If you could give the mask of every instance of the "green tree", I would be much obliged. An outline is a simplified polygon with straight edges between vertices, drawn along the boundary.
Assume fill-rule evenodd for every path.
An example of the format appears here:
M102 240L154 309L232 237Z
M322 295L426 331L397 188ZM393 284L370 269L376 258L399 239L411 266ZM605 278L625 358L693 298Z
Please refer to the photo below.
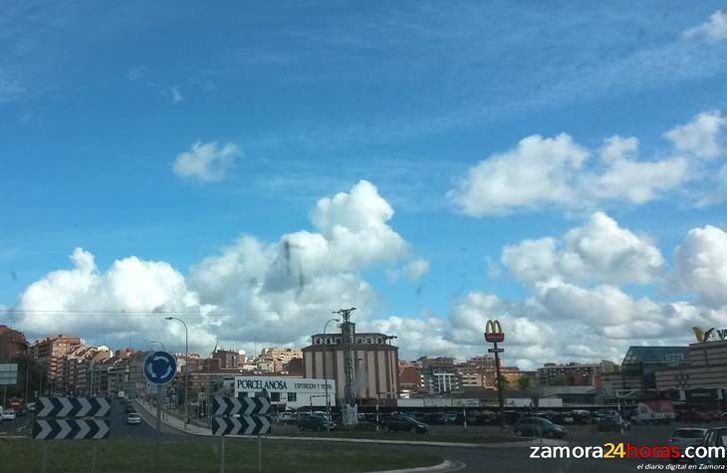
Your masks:
M517 385L518 389L522 391L526 391L532 388L532 380L529 376L521 375L517 380Z

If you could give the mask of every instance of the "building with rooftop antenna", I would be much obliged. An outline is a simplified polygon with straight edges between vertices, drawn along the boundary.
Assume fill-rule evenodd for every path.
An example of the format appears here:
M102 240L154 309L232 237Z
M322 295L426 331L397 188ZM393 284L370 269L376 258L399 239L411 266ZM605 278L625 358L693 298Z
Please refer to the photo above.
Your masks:
M302 349L305 378L328 379L334 380L339 405L354 405L362 403L376 403L376 399L395 399L399 392L399 368L398 347L393 345L391 341L397 337L382 333L374 332L356 333L356 324L350 321L351 312L343 312L339 333L313 334L310 345Z

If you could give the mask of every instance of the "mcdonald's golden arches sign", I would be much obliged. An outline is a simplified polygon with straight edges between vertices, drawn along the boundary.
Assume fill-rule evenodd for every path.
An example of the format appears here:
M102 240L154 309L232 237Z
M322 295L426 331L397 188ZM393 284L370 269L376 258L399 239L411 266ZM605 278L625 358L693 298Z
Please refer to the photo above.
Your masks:
M492 343L498 343L504 341L505 335L502 329L500 322L497 320L488 320L486 324L485 337L486 341Z

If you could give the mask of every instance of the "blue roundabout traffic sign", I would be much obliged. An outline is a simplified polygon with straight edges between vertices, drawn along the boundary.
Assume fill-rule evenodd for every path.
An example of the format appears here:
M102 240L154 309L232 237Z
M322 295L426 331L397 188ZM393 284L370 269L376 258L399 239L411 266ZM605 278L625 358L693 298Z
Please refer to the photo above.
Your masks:
M166 384L172 381L176 375L177 365L175 357L167 352L158 351L152 353L145 359L144 366L144 374L147 380L152 383L161 385Z

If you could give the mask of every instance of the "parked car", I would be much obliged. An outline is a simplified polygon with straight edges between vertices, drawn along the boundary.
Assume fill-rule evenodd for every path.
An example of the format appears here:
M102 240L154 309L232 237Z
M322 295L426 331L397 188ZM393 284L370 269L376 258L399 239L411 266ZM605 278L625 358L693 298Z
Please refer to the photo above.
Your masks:
M16 415L15 411L11 409L8 409L3 412L1 416L3 421L13 421L16 419Z
M591 415L591 422L594 424L598 424L600 420L601 417L607 415L611 411L608 409L600 409L596 411Z
M445 412L442 416L442 418L445 424L452 424L456 422L459 413L450 411L449 412Z
M300 430L323 431L335 429L335 424L324 415L316 414L302 414L298 422L298 426Z
M574 423L579 424L587 424L591 422L591 413L587 410L572 410L571 414L574 420Z
M705 434L701 445L708 448L711 447L727 447L727 426L717 427L708 429ZM713 458L709 459L699 459L695 461L702 465L727 465L727 458Z
M486 425L491 425L496 423L498 418L497 414L491 411L470 411L468 410L466 414L467 418L467 424L472 426L479 425L479 426ZM464 415L460 412L457 416L455 423L462 425L464 419Z
M570 412L566 411L567 412L562 412L557 415L550 420L558 424L565 425L575 424L575 419L574 415Z
M391 415L383 423L384 428L385 428L392 432L403 431L409 431L413 433L425 433L429 431L429 426L422 422L418 421L411 417L402 415Z
M513 429L514 433L518 436L522 436L539 437L543 436L548 437L555 437L560 438L565 436L567 432L564 426L555 424L547 419L539 417L526 417L517 421Z
M392 415L403 415L411 418L419 422L426 423L429 416L429 414L422 412L415 411L413 412L394 412L390 415L386 417L388 418Z
M127 414L127 419L126 423L129 425L136 425L140 424L142 419L141 418L140 414L136 412L131 412Z
M707 431L707 428L679 428L674 431L669 438L668 441L669 446L673 447L677 447L682 451L689 446L700 446L704 440L704 437ZM672 459L672 463L678 463L680 459Z
M626 432L630 427L630 423L622 418L619 412L614 410L610 410L602 413L599 417L597 427L599 431Z
M289 424L293 424L297 422L297 415L295 412L285 411L279 413L278 418L279 423L287 425Z

